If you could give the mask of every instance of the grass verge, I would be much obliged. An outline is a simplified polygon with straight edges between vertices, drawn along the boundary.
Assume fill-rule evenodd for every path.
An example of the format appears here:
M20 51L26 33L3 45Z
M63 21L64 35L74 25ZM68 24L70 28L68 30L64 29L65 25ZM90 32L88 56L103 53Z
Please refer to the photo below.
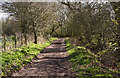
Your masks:
M36 56L37 56L38 53L47 46L51 44L50 42L51 41L55 40L58 38L50 38L50 41L49 41L45 41L47 42L43 44L38 44L30 43L30 44L26 46L26 45L21 46L20 48L16 48L8 52L2 52L2 56L1 54L2 60L2 76L5 76L9 74L11 70L12 71L19 70L21 67L25 65L29 62Z
M72 68L70 69L74 70L72 71L76 73L76 77L77 76L80 78L112 78L116 77L118 78L118 77L112 74L111 70L107 69L104 68L100 66L99 61L98 62L97 57L90 52L85 47L79 46L74 46L71 44L70 43L69 39L66 39L66 46L69 53L70 58L69 61L72 62Z

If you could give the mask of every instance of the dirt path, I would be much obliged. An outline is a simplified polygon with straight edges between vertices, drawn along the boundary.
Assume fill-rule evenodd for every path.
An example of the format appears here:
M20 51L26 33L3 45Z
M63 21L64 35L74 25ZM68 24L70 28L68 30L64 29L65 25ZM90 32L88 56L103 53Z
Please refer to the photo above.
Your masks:
M21 69L20 71L13 74L13 76L47 76L45 77L49 76L47 77L52 76L72 76L72 72L70 70L70 63L68 61L68 53L66 51L65 39L64 38L60 38L57 40L53 41L53 43L49 46L44 49L38 54L37 58L33 59L30 65Z

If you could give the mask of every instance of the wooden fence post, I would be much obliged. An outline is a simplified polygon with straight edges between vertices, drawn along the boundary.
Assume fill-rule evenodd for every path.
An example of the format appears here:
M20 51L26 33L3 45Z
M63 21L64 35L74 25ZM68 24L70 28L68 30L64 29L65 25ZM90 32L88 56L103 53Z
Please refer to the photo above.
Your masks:
M6 52L6 37L4 33L3 35L3 41L4 43L3 44L4 52Z
M15 37L15 48L17 48L17 38L16 33L14 37Z

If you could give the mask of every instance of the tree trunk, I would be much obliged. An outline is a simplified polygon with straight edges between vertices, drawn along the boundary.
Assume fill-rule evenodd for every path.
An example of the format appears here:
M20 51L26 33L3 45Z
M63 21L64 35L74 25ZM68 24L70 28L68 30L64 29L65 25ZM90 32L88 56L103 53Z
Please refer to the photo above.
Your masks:
M55 30L55 32L58 38L58 34Z
M26 30L27 30L26 26L27 22L25 21L21 21L21 29L23 36L25 40L24 43L25 44L27 45L27 41ZM23 41L22 39L22 43L23 45Z
M37 34L35 30L34 31L34 43L37 44Z
M36 31L34 22L32 20L33 25L33 29L34 39L34 43L37 44L37 32Z
M21 47L23 44L23 37L21 33Z
M24 42L26 46L27 44L27 37L25 33L24 36L25 41Z
M63 36L62 33L62 24L61 27L61 38Z
M50 34L51 36L53 34L54 30L54 25Z

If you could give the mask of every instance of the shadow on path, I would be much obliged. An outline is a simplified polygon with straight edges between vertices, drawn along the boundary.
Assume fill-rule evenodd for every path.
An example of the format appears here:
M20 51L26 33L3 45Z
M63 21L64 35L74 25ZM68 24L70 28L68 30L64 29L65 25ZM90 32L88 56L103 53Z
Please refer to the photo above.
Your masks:
M35 57L30 64L31 65L29 65L26 67L22 68L19 72L13 73L13 76L26 76L24 77L33 76L40 76L45 77L58 76L56 77L65 76L72 76L72 72L70 70L70 63L68 62L69 56L68 58L68 53L66 51L65 39L64 38L60 38L57 40L53 41L51 45L42 50L38 55L36 59Z

